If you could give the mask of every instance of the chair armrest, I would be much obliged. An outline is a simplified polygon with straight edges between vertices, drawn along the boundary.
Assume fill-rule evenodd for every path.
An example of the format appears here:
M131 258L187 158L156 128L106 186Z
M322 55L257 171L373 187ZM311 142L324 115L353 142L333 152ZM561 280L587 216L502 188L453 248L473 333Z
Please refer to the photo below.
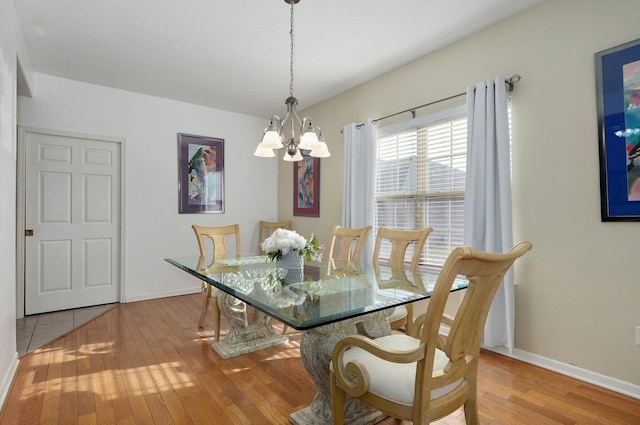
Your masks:
M446 314L443 314L442 319L442 324L443 324L450 327L453 324L454 318Z
M333 351L332 360L333 368L336 384L348 394L357 397L367 392L370 384L369 375L365 366L362 362L357 359L352 360L345 365L343 359L345 351L352 347L357 347L364 350L373 355L384 360L395 363L409 363L418 361L424 357L424 345L422 344L411 350L395 350L384 346L369 338L359 335L348 336L338 341Z
M426 315L427 314L423 313L416 318L414 320L410 327L409 326L410 332L410 336L414 337L415 338L420 338L420 335L424 326L425 319Z

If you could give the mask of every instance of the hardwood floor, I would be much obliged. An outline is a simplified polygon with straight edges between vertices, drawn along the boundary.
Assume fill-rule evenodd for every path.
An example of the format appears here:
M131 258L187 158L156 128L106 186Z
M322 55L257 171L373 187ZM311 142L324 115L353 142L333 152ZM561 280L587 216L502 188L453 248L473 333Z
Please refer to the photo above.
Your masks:
M290 343L223 361L209 346L213 336L209 330L198 331L197 324L201 302L200 294L120 305L60 338L23 357L0 416L0 425L27 424L212 424L231 425L289 424L289 414L309 404L315 392L314 384L304 369L299 352L300 333L289 330ZM490 352L483 352L480 362L480 415L482 425L513 424L640 424L640 401ZM464 414L460 411L435 423L443 425L464 424ZM398 423L391 418L381 423L388 425Z

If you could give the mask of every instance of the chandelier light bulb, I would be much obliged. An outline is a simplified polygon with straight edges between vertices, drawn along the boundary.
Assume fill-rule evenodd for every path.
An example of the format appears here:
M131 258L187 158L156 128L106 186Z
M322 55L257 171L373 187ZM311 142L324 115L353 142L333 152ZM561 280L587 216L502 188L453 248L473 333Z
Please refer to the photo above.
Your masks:
M318 143L318 147L314 148L310 153L310 156L314 157L323 158L330 157L330 153L325 142L323 141L319 141Z
M276 155L275 154L272 149L267 148L263 147L259 144L256 149L254 153L255 156L262 157L273 157Z
M311 125L312 130L305 132L302 136L300 140L299 149L312 150L318 146L319 141L318 137Z
M290 155L289 152L285 152L284 157L283 155L283 160L289 162L294 162L298 161L303 160L303 158L299 150L296 147L294 155Z
M284 146L282 145L279 133L274 128L270 129L273 126L271 126L266 129L261 142L260 142L259 146L270 149L280 149Z

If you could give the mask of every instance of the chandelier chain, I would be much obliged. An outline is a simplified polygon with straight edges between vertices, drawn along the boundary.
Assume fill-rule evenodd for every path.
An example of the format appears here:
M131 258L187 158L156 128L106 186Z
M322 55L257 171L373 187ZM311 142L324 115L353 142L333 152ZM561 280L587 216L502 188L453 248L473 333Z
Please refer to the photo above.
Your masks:
M293 97L294 91L294 2L291 2L290 15L290 96Z

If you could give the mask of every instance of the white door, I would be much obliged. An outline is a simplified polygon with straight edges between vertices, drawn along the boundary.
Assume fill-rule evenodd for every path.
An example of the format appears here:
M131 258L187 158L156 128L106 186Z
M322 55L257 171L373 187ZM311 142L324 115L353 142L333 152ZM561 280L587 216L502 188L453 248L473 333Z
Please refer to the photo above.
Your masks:
M119 301L120 271L120 143L72 136L27 132L25 136L25 315L115 302Z

